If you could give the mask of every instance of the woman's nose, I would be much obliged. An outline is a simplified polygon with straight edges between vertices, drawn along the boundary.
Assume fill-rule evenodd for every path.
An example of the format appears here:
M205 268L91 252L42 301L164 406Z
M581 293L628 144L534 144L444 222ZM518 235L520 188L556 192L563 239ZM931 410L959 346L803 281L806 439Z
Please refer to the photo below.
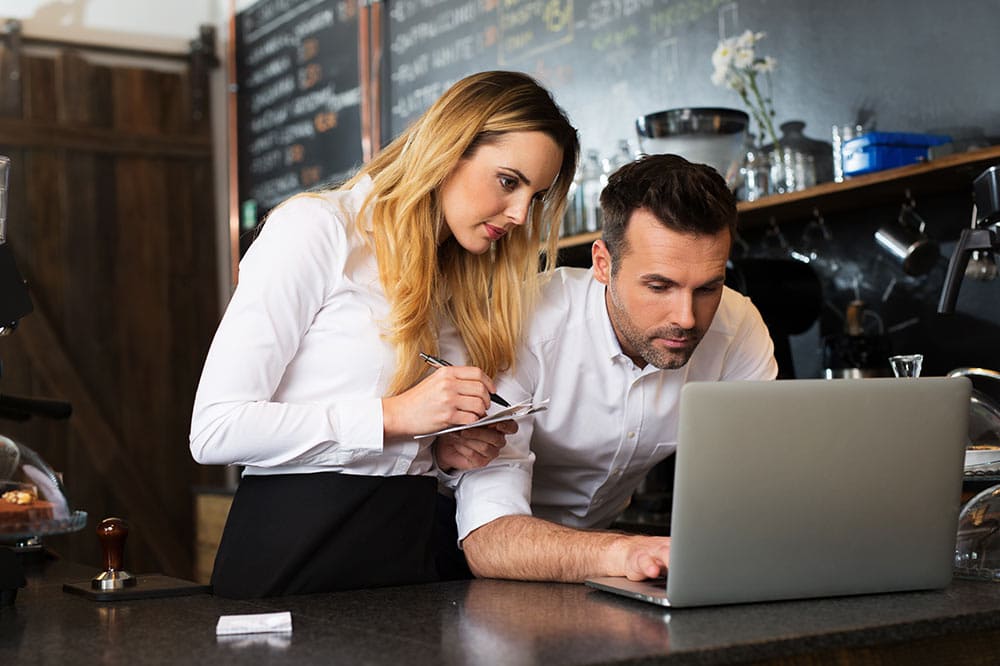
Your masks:
M513 224L522 225L526 223L529 214L533 203L533 197L517 197L506 210L506 215Z

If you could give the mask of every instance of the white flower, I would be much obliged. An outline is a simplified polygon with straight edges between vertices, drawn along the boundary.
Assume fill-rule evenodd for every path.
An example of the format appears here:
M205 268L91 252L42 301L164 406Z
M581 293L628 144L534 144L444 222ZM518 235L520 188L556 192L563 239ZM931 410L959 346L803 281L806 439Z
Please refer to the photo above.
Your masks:
M752 66L755 59L753 48L739 48L736 51L732 59L732 65L737 68L742 69Z
M717 86L724 86L738 93L759 127L761 137L768 136L777 147L778 141L773 125L772 119L775 115L769 94L770 82L770 73L776 69L777 61L771 56L756 56L755 45L765 37L765 33L747 30L738 36L720 40L711 57L714 70L711 76L712 83ZM763 91L758 80L758 75L765 75L768 87Z
M754 63L754 68L757 72L764 73L769 73L774 71L777 64L776 59L770 56L766 56L762 59L758 60Z
M725 40L719 43L712 56L712 63L716 70L724 70L728 68L733 58L733 48L726 42L729 40Z
M739 37L735 38L735 43L738 48L752 48L757 39L756 35L750 30L745 30ZM764 33L757 33L762 35Z

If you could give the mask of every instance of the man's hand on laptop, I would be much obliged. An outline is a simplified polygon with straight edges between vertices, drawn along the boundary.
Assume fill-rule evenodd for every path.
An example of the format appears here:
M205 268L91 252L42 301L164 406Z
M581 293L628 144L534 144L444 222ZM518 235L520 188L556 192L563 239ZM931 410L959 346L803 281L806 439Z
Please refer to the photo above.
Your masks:
M486 426L438 435L433 445L434 455L439 467L446 472L476 469L484 466L498 456L506 441L506 435L517 433L518 425L514 420L499 422Z
M612 556L616 561L612 563L612 575L622 575L634 581L660 577L666 575L669 559L670 537L636 536L626 537L618 541L612 550Z

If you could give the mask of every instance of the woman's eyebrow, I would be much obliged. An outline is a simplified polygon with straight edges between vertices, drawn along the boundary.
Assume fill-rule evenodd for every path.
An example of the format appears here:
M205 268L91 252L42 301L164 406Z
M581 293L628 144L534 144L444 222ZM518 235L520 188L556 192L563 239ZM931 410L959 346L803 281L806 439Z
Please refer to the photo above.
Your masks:
M525 184L530 187L532 182L518 169L512 167L502 166L502 168L506 169L512 172L517 175L520 180Z

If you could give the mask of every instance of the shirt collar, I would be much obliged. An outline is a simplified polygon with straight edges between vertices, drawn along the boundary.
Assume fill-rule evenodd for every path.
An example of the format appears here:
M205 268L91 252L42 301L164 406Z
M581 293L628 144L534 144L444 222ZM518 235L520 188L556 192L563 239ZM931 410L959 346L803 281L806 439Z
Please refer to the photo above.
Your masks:
M366 198L370 193L374 187L372 178L366 173L350 190L351 210L358 211ZM372 231L373 227L370 209L366 210L361 223L363 229L368 232Z
M589 305L596 314L595 318L602 332L600 338L603 344L602 352L611 362L620 357L632 362L622 349L608 313L605 294L608 287L595 279L591 268L591 278L593 285L591 292Z

